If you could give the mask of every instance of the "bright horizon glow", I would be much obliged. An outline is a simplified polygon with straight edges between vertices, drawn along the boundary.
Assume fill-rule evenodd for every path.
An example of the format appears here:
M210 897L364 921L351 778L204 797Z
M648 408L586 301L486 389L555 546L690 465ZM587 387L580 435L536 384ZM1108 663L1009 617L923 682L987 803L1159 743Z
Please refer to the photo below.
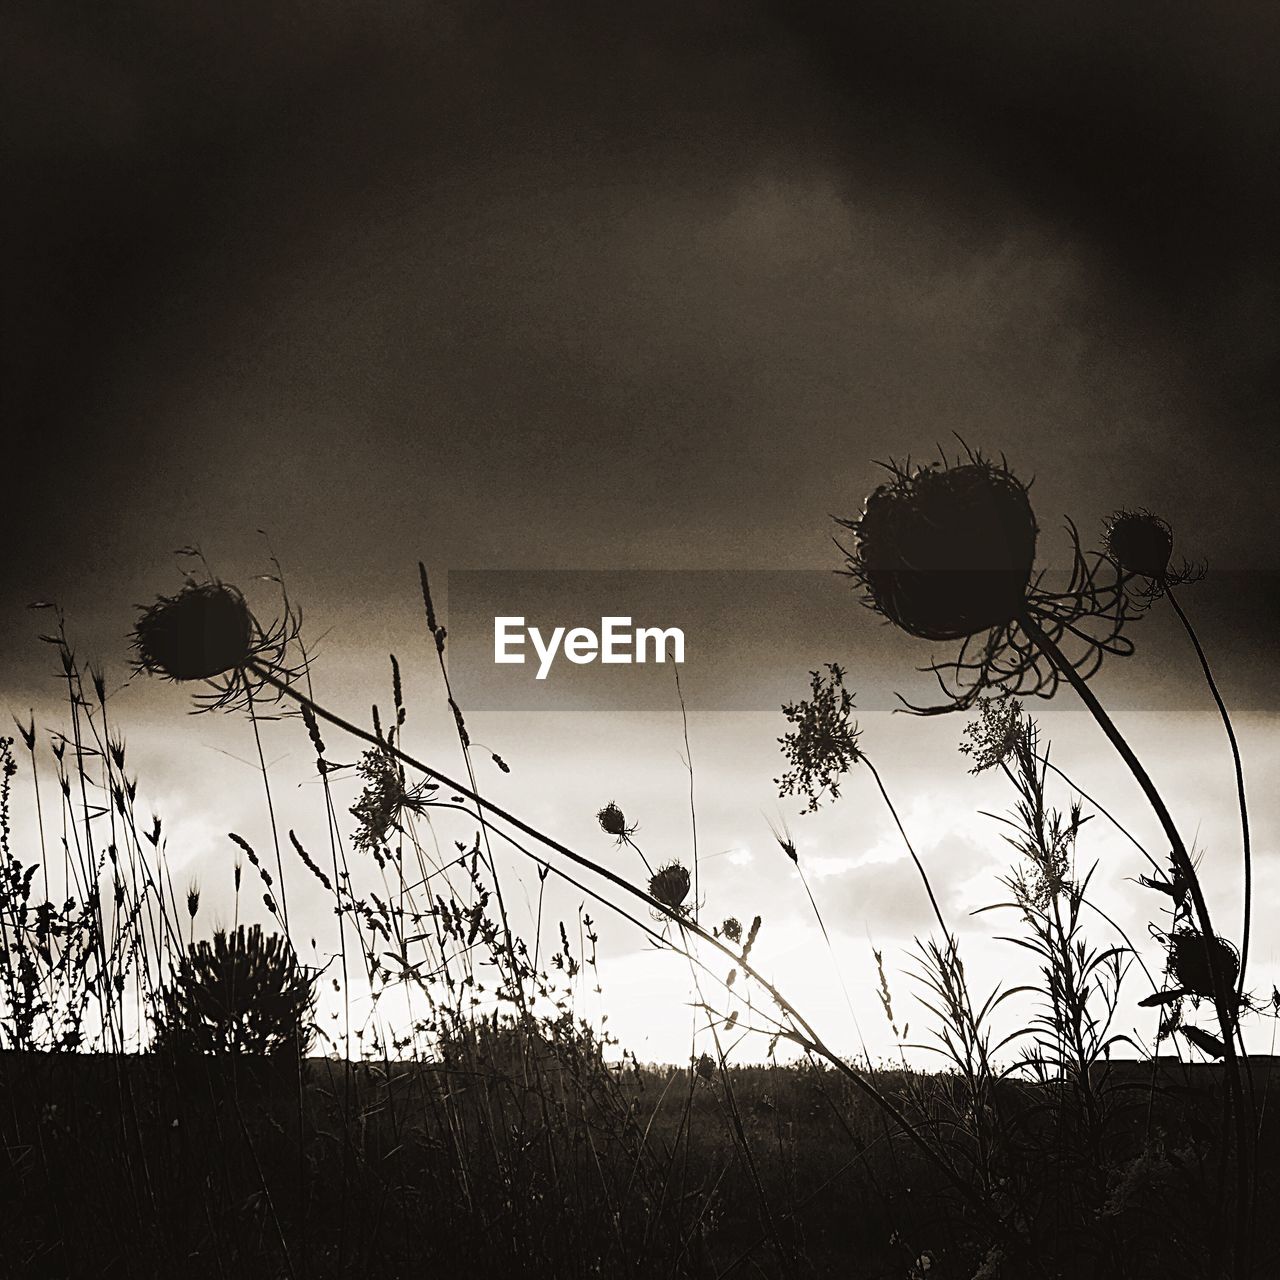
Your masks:
M773 794L779 716L691 712L703 924L764 916L753 960L842 1056L943 1066L941 1058L913 1046L927 1040L933 1019L916 1001L912 939L936 933L917 874L868 779L854 767L838 801L809 816ZM595 810L613 798L639 827L635 838L652 862L689 858L688 775L681 760L678 717L662 714L490 713L471 728L512 763L512 775L481 774L484 793L581 852L642 884L645 872L633 850L618 848L595 824ZM864 743L877 760L960 943L974 995L1032 979L1024 952L994 935L1018 931L1015 912L970 913L1007 897L998 880L1009 865L998 824L978 811L1005 812L1013 793L997 775L970 776L956 749L964 718L929 721L872 713L863 718ZM180 893L193 878L203 891L196 938L234 919L231 829L246 837L275 874L274 853L248 725L232 717L182 717L182 699L170 689L165 708L137 718L118 712L143 800L163 816L169 875ZM1205 850L1206 885L1219 932L1239 936L1238 834L1228 764L1216 755L1221 728L1212 713L1126 715L1138 752L1149 760L1196 850ZM654 951L605 906L584 901L600 935L600 997L589 971L577 978L578 1012L644 1061L682 1064L690 1055L694 995L686 960ZM292 931L303 961L322 964L337 951L333 910L287 844L290 827L315 854L326 848L310 751L299 722L262 725L282 843ZM1078 851L1082 868L1097 859L1094 900L1129 936L1157 975L1162 956L1145 927L1164 902L1133 881L1146 867L1129 843L1098 816L1085 825ZM1100 751L1093 721L1051 705L1037 709L1055 760L1158 850L1158 833L1134 786ZM1263 996L1280 973L1274 943L1263 924L1280 904L1280 877L1267 852L1276 823L1275 802L1255 788L1256 869L1255 934L1248 986ZM497 856L514 930L532 946L538 882L533 866L508 849ZM1277 766L1277 716L1237 718L1249 776L1266 777ZM582 894L549 878L543 903L542 965L555 950L561 919L575 939ZM1150 989L1135 965L1114 1028L1149 1045L1157 1015L1134 1006ZM793 836L832 939L833 959L792 865L775 845L768 824L782 817ZM19 847L34 848L26 761L20 751L14 801ZM330 985L341 964L326 968L318 1021L342 1048L340 1000ZM271 926L251 867L245 866L239 919ZM452 770L456 753L435 724L427 750L411 731L409 750ZM475 825L454 814L434 819L442 851L473 836ZM1022 996L1006 1005L993 1028L993 1040L1028 1021L1034 1004ZM881 1004L873 948L882 951L899 1031L895 1039ZM349 955L354 1025L370 1010L358 956ZM727 1039L734 1061L764 1060L766 1036ZM401 995L381 997L384 1033L404 1030ZM1253 1051L1271 1050L1272 1023L1254 1017L1245 1031ZM333 782L340 818L359 789L345 776ZM351 762L358 748L329 733L329 758ZM1120 941L1100 917L1087 924L1091 939ZM1203 741L1205 750L1160 754L1169 742ZM714 1050L710 1035L701 1030L694 1051ZM723 977L729 962L708 953L712 969ZM511 743L537 742L538 752L527 757ZM1061 784L1050 793L1064 807L1070 794ZM376 886L371 863L356 875Z

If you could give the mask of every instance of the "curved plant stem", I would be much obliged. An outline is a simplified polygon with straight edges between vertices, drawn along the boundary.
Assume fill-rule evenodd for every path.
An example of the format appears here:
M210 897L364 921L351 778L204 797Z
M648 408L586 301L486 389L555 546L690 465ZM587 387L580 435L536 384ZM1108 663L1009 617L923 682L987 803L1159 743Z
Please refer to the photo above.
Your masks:
M878 771L868 756L862 754L861 759L871 773L889 812L892 817L913 862L919 872L935 916L949 945L954 948L954 938L946 922L926 871L916 852Z
M1126 764L1149 801L1170 844L1173 864L1186 881L1202 935L1207 939L1215 936L1199 877L1179 832L1163 799L1142 762L1079 672L1027 611L1022 612L1018 623L1070 684ZM1249 1275L1249 1246L1247 1225L1251 1217L1251 1126L1245 1113L1240 1062L1236 1051L1237 1023L1234 989L1230 988L1211 948L1207 952L1213 991L1213 1000L1220 1027L1229 1097L1235 1120L1238 1180L1236 1248L1233 1252L1236 1274L1241 1277Z
M962 1198L968 1202L1006 1244L1023 1253L1021 1242L1012 1228L927 1140L885 1093L831 1049L797 1008L768 980L734 950L687 916L658 901L604 866L595 863L400 749L312 701L264 666L251 662L247 668L260 680L346 733L390 752L402 762L440 783L568 860L600 876L620 890L680 924L687 931L728 958L776 1002L796 1028L786 1038L826 1059L895 1123L907 1139L935 1166Z
M1243 859L1243 916L1237 994L1237 1000L1243 995L1251 932L1252 874L1251 839L1241 753L1232 721L1213 674L1208 658L1188 617L1182 608L1171 587L1166 587L1165 594L1183 626L1197 654L1206 682L1219 711L1232 753L1240 818Z

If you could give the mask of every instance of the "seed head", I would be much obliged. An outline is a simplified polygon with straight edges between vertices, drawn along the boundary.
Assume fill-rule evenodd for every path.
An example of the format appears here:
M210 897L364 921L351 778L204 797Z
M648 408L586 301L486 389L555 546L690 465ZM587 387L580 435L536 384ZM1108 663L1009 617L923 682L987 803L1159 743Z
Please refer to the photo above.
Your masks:
M1192 929L1181 929L1170 937L1168 954L1169 972L1181 988L1192 995L1214 998L1213 970L1216 970L1225 988L1229 991L1234 990L1239 971L1239 957L1235 947L1230 941L1219 936L1208 938Z
M742 932L742 924L737 917L731 916L722 921L721 932L730 942L737 944L741 940Z
M1126 511L1122 510L1113 514L1107 523L1105 533L1105 548L1108 555L1124 572L1160 581L1167 576L1173 545L1173 536L1169 523L1147 510Z
M672 910L679 910L689 893L691 886L689 871L676 860L659 869L651 878L649 886L650 895L659 902Z
M232 586L216 581L207 583L188 583L176 596L162 597L141 612L132 637L139 670L178 681L210 680L245 667L253 653L254 621L242 594Z
M838 521L857 535L852 550L846 551L848 571L865 590L867 604L912 636L939 641L960 639L1010 623L1022 612L1033 568L1038 530L1026 487L1012 472L973 453L967 461L953 467L943 464L913 469L891 465L891 479L871 492L860 519Z
M696 1073L701 1079L710 1081L713 1078L715 1070L715 1064L713 1059L704 1051L697 1060L696 1065Z
M186 895L186 901L189 917L193 920L198 912L200 900L200 891L198 883L194 880L189 883Z
M627 824L624 813L616 803L612 801L598 811L597 820L602 830L607 834L612 836L621 843L633 834L636 828Z

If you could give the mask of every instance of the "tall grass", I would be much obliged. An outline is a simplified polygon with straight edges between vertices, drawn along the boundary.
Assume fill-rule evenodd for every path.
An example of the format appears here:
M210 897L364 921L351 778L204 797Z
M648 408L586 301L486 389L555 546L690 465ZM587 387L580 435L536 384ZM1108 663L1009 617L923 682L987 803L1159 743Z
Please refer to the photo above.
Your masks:
M163 820L148 819L103 674L82 670L60 616L49 636L67 696L64 723L50 730L30 718L0 744L0 1063L4 1096L5 1255L18 1275L395 1275L437 1267L487 1274L686 1276L845 1274L904 1277L1254 1276L1251 1202L1274 1191L1276 1170L1239 1030L1245 1015L1261 1015L1210 929L1196 869L1146 771L1059 643L1075 629L1062 598L1026 598L982 658L977 693L954 698L980 714L962 751L1007 780L1013 807L999 822L1012 859L1001 888L1010 952L1031 957L1029 981L974 993L957 930L860 735L838 665L813 676L809 700L787 705L783 794L836 802L860 766L903 841L940 931L919 939L910 983L939 1071L845 1056L762 967L769 929L758 915L747 928L701 897L695 774L687 709L680 689L691 857L653 865L620 808L600 797L600 828L636 856L635 878L521 819L484 794L479 754L449 680L446 636L420 565L424 616L464 776L413 755L399 660L390 658L390 713L360 725L325 706L287 593L277 622L262 628L237 592L211 579L147 611L138 631L144 669L200 684L208 704L247 715L264 790L263 829L227 834L238 932L242 893L257 897L278 935L251 965L223 940L197 937L203 885L175 889ZM1040 693L1073 686L1132 769L1170 837L1171 863L1142 881L1165 907L1166 973L1156 975L1090 893L1101 867L1080 856L1093 803L1049 762L1049 746L1013 691L1024 675ZM585 1010L609 999L596 961L602 915L688 966L694 1017L687 1063L645 1067ZM308 832L284 828L258 726L264 713L294 717L315 758L317 817ZM298 934L302 881L334 911L339 947L323 965ZM516 929L501 868L510 855L529 862L538 886L531 934ZM226 1018L262 1017L270 990L292 1032L277 1034L208 1028L213 997ZM1126 614L1083 569L1070 608L1113 608L1101 645L1114 652ZM1135 967L1143 969L1152 1043L1116 1021ZM777 832L843 984L829 930L789 832ZM545 885L555 877L589 904L572 920L544 917ZM12 788L25 771L32 818L16 847ZM328 993L330 1018L296 1025L313 988ZM876 952L880 996L897 1041L893 981ZM1167 1051L1187 1046L1227 1065L1199 1069ZM740 1061L744 1042L764 1049L766 1066Z

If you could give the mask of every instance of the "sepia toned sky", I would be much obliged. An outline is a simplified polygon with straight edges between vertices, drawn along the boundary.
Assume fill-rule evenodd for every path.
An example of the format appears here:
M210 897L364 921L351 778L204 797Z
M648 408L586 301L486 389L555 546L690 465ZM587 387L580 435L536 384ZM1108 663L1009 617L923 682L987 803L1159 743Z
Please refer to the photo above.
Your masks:
M443 586L457 569L827 570L838 566L829 516L855 514L884 457L923 456L959 435L1032 477L1045 563L1063 563L1066 514L1090 537L1116 506L1151 506L1173 522L1180 551L1213 567L1194 607L1260 762L1274 754L1280 276L1272 229L1280 219L1280 18L1270 7L1101 4L744 3L275 5L235 14L195 3L54 3L5 6L4 297L5 540L0 560L0 695L11 710L57 705L32 600L57 601L82 653L106 664L133 740L204 867L230 790L246 824L263 821L225 750L250 755L234 724L186 719L181 691L125 681L134 606L181 582L173 549L198 543L222 577L247 584L278 554L320 653L317 672L341 709L358 716L384 692L387 651L419 666L423 704L438 706L415 593L419 558ZM738 719L689 693L713 846L754 849L772 794L779 717L762 708L822 661L844 661L869 706L883 706L929 653L888 643L838 578L813 575L813 604L730 626L682 596L680 625L733 632L720 666L758 695ZM666 841L677 842L682 769L671 710L527 713L484 710L482 739L526 768L494 783L574 829L630 777ZM1186 793L1214 728L1195 669L1164 620L1151 618L1152 646L1100 686L1131 706ZM837 924L863 947L867 919L906 935L900 867L872 874L879 832L818 818L812 836ZM973 822L955 725L884 719L885 751L918 796L925 840L947 838L941 796ZM1200 819L1224 846L1231 838L1229 777L1218 767ZM728 882L775 895L784 870L746 861ZM1063 708L1061 741L1085 752L1088 728ZM423 713L424 748L448 743L435 710ZM1259 849L1268 849L1276 813L1261 812Z

